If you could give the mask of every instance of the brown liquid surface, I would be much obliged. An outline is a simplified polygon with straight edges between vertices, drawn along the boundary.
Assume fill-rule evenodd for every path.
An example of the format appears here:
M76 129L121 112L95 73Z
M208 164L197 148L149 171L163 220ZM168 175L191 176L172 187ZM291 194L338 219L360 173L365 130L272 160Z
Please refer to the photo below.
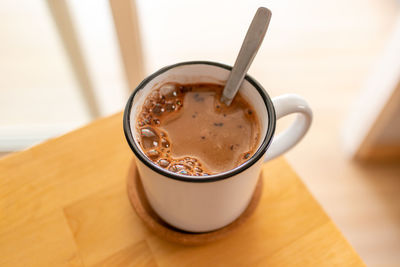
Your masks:
M140 136L139 143L148 158L160 166L173 172L188 175L201 176L225 172L238 166L250 158L256 150L259 138L260 128L257 117L253 109L243 97L238 93L229 107L219 101L224 85L212 84L175 84L169 83L157 88L147 97L137 120L137 130Z

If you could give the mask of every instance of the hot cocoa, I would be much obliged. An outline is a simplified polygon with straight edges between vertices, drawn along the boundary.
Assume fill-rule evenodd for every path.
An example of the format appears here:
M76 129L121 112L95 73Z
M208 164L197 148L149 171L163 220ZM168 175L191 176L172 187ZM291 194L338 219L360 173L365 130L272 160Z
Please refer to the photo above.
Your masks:
M220 99L224 86L219 84L203 83L187 84L167 83L153 90L147 97L137 118L137 130L139 139L137 140L146 156L161 167L175 173L196 176L202 176L220 173L233 169L248 160L256 151L260 136L260 127L257 115L253 108L239 92L229 107L222 103Z

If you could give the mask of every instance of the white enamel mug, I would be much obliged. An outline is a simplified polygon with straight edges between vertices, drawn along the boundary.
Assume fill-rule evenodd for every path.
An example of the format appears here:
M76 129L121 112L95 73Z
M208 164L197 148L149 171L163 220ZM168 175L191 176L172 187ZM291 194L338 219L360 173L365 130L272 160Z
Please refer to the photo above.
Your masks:
M199 82L224 84L228 77L231 67L219 63L202 61L180 63L163 68L143 80L129 98L124 113L124 130L127 141L134 153L137 166L146 196L152 208L167 223L179 229L191 232L206 232L216 230L229 224L239 217L249 204L260 174L262 163L277 157L288 150L301 140L309 128L312 120L312 112L306 101L297 95L289 94L277 97L272 100L258 82L247 75L239 91L254 108L260 122L262 138L254 155L244 163L231 170L218 174L200 177L176 174L160 167L146 157L137 141L139 137L136 131L136 118L147 95L155 88L167 82L188 83L199 83ZM274 133L277 119L292 113L298 114L295 120L287 130L275 137Z

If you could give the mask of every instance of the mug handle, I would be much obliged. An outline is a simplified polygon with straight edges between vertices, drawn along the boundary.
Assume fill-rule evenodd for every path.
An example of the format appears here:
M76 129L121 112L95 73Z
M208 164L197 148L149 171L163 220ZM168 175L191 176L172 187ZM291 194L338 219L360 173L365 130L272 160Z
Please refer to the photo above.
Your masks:
M310 127L312 120L313 115L311 110L307 102L301 97L297 95L293 94L286 94L273 98L272 100L275 110L277 120L287 115L294 113L298 113L298 114L295 120L288 129L287 129L274 138L270 146L267 151L264 161L268 161L277 157L287 151L299 142L303 137L306 133Z

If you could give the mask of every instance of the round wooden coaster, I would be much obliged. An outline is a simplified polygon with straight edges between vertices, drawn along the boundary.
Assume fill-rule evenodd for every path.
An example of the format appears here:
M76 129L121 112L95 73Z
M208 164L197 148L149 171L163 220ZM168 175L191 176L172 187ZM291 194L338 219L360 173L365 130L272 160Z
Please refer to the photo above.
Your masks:
M239 218L227 226L211 232L199 233L195 233L183 231L171 226L162 220L154 211L151 207L146 197L135 163L133 162L131 165L128 175L128 184L127 186L129 199L133 207L137 214L147 226L151 230L160 237L173 242L188 245L199 245L211 242L224 238L235 230L247 220L254 211L257 206L261 196L262 190L262 179L261 175L252 198L248 206Z

